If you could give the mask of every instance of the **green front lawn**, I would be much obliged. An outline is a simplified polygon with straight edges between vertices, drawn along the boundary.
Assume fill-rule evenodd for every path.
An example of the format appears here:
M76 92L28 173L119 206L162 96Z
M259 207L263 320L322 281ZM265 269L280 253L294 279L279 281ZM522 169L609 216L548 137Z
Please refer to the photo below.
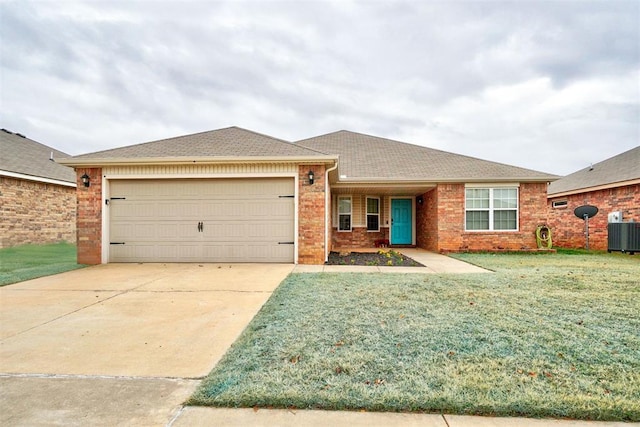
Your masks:
M76 263L76 246L68 243L56 243L58 244L40 245L26 245L9 248L0 249L0 286L11 284L39 277L51 275L84 267L86 266Z
M549 254L545 255L467 254L459 257L497 272L493 274L437 275L352 274L292 274L285 280L189 401L192 405L340 409L380 411L421 411L441 413L640 421L640 260L636 257L603 254L595 255Z

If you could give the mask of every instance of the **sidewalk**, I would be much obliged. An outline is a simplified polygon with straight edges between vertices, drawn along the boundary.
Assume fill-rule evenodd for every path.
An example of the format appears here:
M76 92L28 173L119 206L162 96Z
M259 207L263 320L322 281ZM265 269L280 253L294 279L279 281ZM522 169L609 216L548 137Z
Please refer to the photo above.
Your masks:
M406 256L424 265L426 267L405 267L373 266L325 265L296 265L292 273L317 273L321 272L330 273L343 273L347 272L360 273L412 273L423 274L446 273L490 273L490 271L468 263L443 255L417 248L403 248L395 250Z
M210 408L200 407L186 407L168 426L173 427L202 426L219 426L238 427L242 426L263 427L277 426L282 427L319 427L323 426L378 427L388 426L401 427L540 427L623 427L638 426L638 423L607 422L593 422L570 420L507 418L428 414L389 413L342 411L247 409Z

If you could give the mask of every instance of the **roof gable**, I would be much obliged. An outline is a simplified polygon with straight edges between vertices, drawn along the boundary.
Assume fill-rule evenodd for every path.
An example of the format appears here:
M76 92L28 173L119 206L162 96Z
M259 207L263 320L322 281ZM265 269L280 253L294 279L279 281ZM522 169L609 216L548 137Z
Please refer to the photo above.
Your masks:
M576 192L580 190L640 179L640 146L632 149L561 178L550 185L548 193L550 195L571 192Z
M55 157L68 157L68 154L27 138L22 135L3 129L0 132L0 171L8 172L38 178L42 178L75 184L75 173L73 169L59 164L51 160L51 153Z
M81 155L72 157L72 159L83 160L129 159L178 158L193 158L218 157L222 158L237 157L293 157L324 156L325 154L314 150L299 146L289 142L237 127L230 127L222 129L181 136Z
M505 181L509 180L520 181L549 181L557 178L556 176L536 171L489 161L383 138L343 130L336 132L296 142L301 146L339 155L339 170L340 180L355 181L409 180L441 182L446 181L460 182L469 181Z

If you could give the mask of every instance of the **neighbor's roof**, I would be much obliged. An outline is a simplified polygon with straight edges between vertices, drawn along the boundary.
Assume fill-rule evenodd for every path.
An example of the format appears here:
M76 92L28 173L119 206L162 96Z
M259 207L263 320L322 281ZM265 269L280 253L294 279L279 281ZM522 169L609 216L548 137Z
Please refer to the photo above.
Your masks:
M126 163L197 161L223 161L262 159L280 160L291 159L318 158L329 159L326 154L279 139L237 127L231 127L222 129L171 138L118 148L75 156L68 159L59 159L62 164L76 165ZM330 160L335 161L335 155Z
M640 182L640 145L630 150L578 171L564 177L552 183L549 187L548 192L549 196L590 191L603 187L611 188L620 185L626 185L631 181L636 181Z
M339 154L339 171L340 181L431 181L436 182L447 181L454 182L477 181L551 181L559 177L545 173L438 150L378 137L343 130L332 133L300 141L298 145L329 153Z
M57 157L65 157L69 155L32 140L18 133L14 133L5 129L0 129L0 174L25 179L30 179L38 181L45 181L50 180L75 185L76 176L73 169L59 164L51 160L52 156Z

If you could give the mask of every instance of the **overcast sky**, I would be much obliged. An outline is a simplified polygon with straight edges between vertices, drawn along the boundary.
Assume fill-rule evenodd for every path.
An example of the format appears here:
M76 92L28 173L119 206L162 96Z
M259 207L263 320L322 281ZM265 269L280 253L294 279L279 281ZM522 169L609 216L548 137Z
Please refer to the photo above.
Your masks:
M640 145L640 1L334 1L14 1L0 0L0 126L73 155L231 126L237 126L292 141L345 129L562 175L567 174Z

